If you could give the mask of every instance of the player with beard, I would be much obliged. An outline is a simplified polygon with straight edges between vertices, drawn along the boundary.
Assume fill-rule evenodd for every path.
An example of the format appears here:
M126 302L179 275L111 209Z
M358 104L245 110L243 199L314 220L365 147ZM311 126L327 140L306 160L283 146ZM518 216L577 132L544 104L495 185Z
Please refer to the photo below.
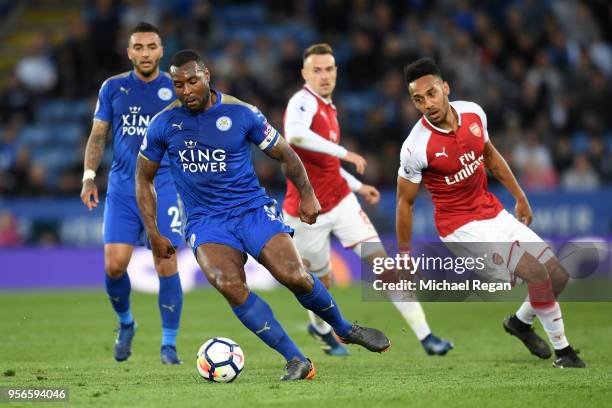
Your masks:
M108 78L101 86L91 131L86 147L81 198L90 211L99 205L98 190L94 180L99 166L103 158L108 132L112 132L113 157L105 203L103 236L106 274L105 279L106 291L119 321L119 327L114 349L114 356L117 361L126 361L131 354L132 342L136 327L130 305L131 286L127 269L135 245L150 245L145 233L144 225L136 204L134 179L138 152L149 123L153 116L176 99L169 74L160 71L159 62L163 55L163 48L158 29L150 24L141 22L132 31L128 42L127 55L133 65L133 70ZM154 266L159 277L159 290L158 303L162 324L161 361L165 364L181 364L176 349L176 343L182 307L182 289L177 267L176 254L168 258L153 257ZM155 180L158 197L157 219L162 232L176 247L182 243L182 214L180 201L170 174L168 160L164 157Z
M358 344L374 352L383 352L391 346L388 338L378 330L349 323L343 316L339 306L316 276L307 273L290 236L294 231L285 223L275 201L269 197L259 183L251 157L251 144L255 145L267 155L279 161L285 176L291 180L299 191L301 202L298 212L302 222L315 224L320 207L301 161L297 155L257 108L212 88L210 84L210 72L197 52L183 49L172 57L170 71L178 100L160 113L152 120L142 145L137 164L136 177L137 201L156 256L167 257L174 255L172 243L160 233L155 215L157 202L153 181L163 157L167 154L177 188L183 199L187 216L186 235L199 265L209 281L226 299L238 319L267 345L282 355L287 362L282 380L299 380L312 378L316 371L311 361L305 357L275 317L269 305L248 288L244 268L248 253L258 261L282 284L291 290L301 305L327 322L345 343Z
M531 353L543 359L551 358L552 353L548 345L533 330L534 317L538 317L555 351L556 358L552 365L557 368L583 368L585 364L570 345L566 337L561 309L556 300L569 279L569 275L550 248L539 236L528 227L532 219L532 212L527 198L506 162L491 142L487 128L487 118L482 108L475 103L467 101L449 101L450 86L442 78L438 66L430 58L423 58L405 67L405 77L411 99L415 106L423 115L413 128L402 147L398 174L396 224L397 244L405 254L409 254L412 234L413 206L421 181L430 192L434 206L435 224L441 239L456 255L473 258L484 256L486 269L482 272L490 280L515 283L521 280L527 284L529 297L513 315L504 320L503 327L507 332L521 340ZM515 217L505 210L500 202L488 189L485 167L509 191L516 201Z

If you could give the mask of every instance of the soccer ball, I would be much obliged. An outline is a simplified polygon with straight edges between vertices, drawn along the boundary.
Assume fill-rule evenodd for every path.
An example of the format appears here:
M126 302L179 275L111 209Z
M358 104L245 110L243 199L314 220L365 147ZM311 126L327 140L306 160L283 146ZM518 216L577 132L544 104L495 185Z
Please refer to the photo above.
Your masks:
M221 383L230 382L237 378L243 369L245 360L243 352L240 346L232 340L227 338L218 337L206 341L199 349L197 355L196 367L200 376L208 381Z

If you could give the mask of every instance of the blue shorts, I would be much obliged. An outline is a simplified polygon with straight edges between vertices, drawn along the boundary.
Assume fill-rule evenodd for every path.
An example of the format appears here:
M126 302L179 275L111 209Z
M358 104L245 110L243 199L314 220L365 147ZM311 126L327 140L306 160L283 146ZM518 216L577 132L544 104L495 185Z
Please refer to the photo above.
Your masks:
M136 197L111 193L106 196L104 213L103 234L103 244L116 243L122 243L150 248L150 244L146 234L145 228L137 206ZM157 197L157 219L158 227L162 235L168 238L177 247L183 243L183 215L182 206L178 194L165 194Z
M281 233L286 233L293 235L293 229L284 223L282 214L277 208L277 204L274 200L266 205L252 209L238 216L230 217L220 214L188 220L185 235L195 254L197 247L206 243L215 243L229 246L242 252L250 254L253 258L258 259L261 251L267 242L275 235Z

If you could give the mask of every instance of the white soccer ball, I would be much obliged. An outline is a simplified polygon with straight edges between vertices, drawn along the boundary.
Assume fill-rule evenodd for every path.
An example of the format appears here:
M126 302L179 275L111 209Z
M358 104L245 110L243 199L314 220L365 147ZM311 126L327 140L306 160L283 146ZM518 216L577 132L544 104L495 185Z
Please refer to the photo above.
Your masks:
M243 369L245 360L243 351L239 345L231 339L219 337L207 340L199 349L197 355L196 367L200 376L208 381L223 383L230 382L236 379Z

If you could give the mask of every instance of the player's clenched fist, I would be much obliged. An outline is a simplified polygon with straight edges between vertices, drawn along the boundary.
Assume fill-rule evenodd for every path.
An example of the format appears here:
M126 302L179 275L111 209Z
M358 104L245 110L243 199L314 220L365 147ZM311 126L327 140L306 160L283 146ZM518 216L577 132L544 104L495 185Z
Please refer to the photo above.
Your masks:
M98 190L93 179L87 179L83 181L82 191L80 195L82 202L86 205L89 210L91 210L97 206L99 202L98 195Z
M176 251L171 241L167 238L161 235L159 235L150 238L152 252L154 257L167 259L171 257Z
M533 214L528 201L525 199L517 201L515 208L515 215L518 220L522 223L526 225L530 225L532 221Z
M319 202L314 193L313 193L301 198L299 213L300 220L308 224L314 224L321 209Z
M370 205L374 205L378 203L380 199L380 194L378 190L374 187L370 185L364 184L357 190L358 194L362 196L366 203Z

